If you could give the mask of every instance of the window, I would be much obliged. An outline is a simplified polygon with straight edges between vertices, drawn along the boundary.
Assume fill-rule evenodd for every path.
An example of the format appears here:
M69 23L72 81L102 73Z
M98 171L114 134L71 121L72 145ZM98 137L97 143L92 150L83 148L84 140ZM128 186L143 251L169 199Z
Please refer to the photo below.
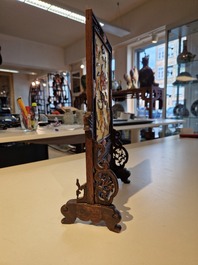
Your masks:
M158 67L157 72L157 79L161 79L159 80L164 79L164 67Z
M164 88L165 86L164 82L165 80L165 75L166 71L165 66L166 53L165 55L166 48L165 43L165 39L157 44L151 44L149 37L145 38L140 36L139 41L130 45L131 49L129 53L129 57L135 58L131 64L136 66L139 71L143 66L142 62L142 58L149 55L149 67L153 70L155 79L155 83L159 84L159 87ZM178 74L177 60L177 56L180 52L178 39L174 39L168 43L167 51L168 63L167 75L166 94L166 113L168 109L172 112L176 104L178 104L178 95L180 95L181 103L184 101L184 92L182 87L178 88L174 84L175 81ZM180 66L180 72L184 72L186 67ZM187 37L180 39L183 44L183 40ZM165 116L167 117L172 116L169 114ZM180 47L181 51L184 47Z
M167 78L172 78L173 76L173 65L169 66L168 65L167 74Z
M165 45L161 46L157 49L158 51L158 60L164 60L165 50L165 46L163 46Z
M149 66L153 71L155 74L155 82L159 84L159 86L163 88L164 86L164 71L165 49L165 45L164 43L160 43L160 44L145 47L145 49L138 50L137 48L136 53L138 63L138 69L140 69L142 68L142 64L141 64L143 56L148 55L149 57Z
M184 97L184 91L180 86L180 89L173 85L175 81L178 74L178 70L176 66L177 64L177 59L178 49L179 45L178 40L172 40L169 44L167 52L168 52L168 62L167 77L166 100L166 117L171 117L173 114L173 110L178 100L178 94L180 98L182 104ZM158 44L150 44L140 48L136 49L135 52L137 60L137 66L139 70L142 68L142 59L145 55L149 55L149 66L155 74L155 82L159 84L159 87L164 88L165 67L164 69L165 63L165 43L160 43ZM180 67L180 72L185 71L185 68Z
M174 49L175 51L174 47L174 43L170 43L170 46L168 48L168 58L174 57Z

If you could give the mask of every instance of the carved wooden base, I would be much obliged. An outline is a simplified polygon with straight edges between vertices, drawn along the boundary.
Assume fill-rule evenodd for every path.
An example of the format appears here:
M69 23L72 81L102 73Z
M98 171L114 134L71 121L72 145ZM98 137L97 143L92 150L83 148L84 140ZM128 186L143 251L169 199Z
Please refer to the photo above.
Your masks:
M101 221L104 221L108 229L114 232L115 232L119 233L121 230L121 226L117 224L121 221L121 215L120 213L113 204L109 205L93 204L84 203L80 203L75 199L71 199L73 200L69 200L66 204L61 207L61 213L66 217L62 219L62 224L71 224L75 222L76 218L78 218L83 221L91 221L95 224L97 224Z
M121 168L117 167L114 165L115 166L111 166L113 167L111 168L113 172L114 172L118 179L121 179L122 182L126 184L129 184L130 182L130 180L128 178L130 177L131 173L128 169L124 168Z
M111 170L112 170L117 177L118 178L120 178L123 183L129 184L130 182L129 178L131 174L130 171L125 168L125 164L127 163L128 159L128 152L124 146L122 144L120 138L121 140L121 136L119 131L113 130L113 140L112 159L110 165Z

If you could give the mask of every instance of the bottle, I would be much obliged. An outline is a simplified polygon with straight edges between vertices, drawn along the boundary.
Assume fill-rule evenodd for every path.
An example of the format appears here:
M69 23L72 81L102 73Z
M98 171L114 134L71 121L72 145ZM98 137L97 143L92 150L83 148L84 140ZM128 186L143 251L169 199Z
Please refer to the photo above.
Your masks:
M31 107L32 113L31 113L32 129L35 130L36 130L38 126L39 115L38 111L38 107L36 102L33 102Z

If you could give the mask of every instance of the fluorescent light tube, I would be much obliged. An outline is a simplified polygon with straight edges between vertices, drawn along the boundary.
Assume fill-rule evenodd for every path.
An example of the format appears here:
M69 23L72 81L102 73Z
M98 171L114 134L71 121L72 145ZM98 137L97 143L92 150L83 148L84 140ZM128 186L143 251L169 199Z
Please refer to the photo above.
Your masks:
M52 5L43 1L37 0L20 0L18 1L23 2L30 5L40 8L46 10Z
M15 70L4 69L0 69L0 72L4 72L15 73L19 73L19 71Z
M76 21L81 23L85 24L85 16L83 16L73 12L67 10L53 5L51 5L47 10L50 12L60 15L65 17Z

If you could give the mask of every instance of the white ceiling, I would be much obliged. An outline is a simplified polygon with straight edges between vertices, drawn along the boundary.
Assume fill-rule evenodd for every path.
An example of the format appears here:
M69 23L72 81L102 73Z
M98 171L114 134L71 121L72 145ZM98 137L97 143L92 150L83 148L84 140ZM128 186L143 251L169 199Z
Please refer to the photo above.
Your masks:
M61 47L66 47L84 37L85 30L85 26L82 24L54 14L20 2L16 0L0 0L0 33L38 42ZM122 16L148 0L42 0L51 3L63 8L69 8L74 11L78 11L84 14L85 10L91 8L98 19L100 19L113 24L112 21L121 19Z

